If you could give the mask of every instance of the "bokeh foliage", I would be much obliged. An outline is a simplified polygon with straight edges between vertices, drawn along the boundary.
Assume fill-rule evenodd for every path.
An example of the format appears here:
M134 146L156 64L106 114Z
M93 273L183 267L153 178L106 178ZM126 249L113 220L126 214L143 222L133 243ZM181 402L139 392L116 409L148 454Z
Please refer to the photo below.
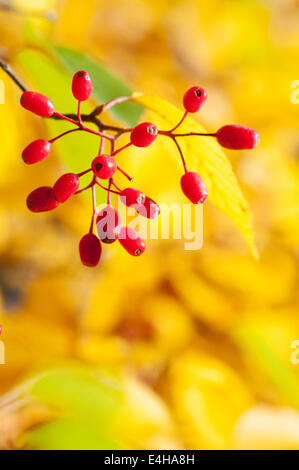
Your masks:
M14 0L15 12L0 11L1 52L30 86L50 95L61 111L73 111L73 101L69 86L74 54L83 61L92 59L97 75L95 101L108 100L115 89L122 94L134 90L178 104L186 87L198 83L208 89L209 99L196 121L212 130L227 122L238 122L259 129L262 142L254 152L226 152L251 209L260 261L254 260L232 221L208 203L204 212L204 247L198 252L184 252L182 241L149 242L147 253L139 259L132 259L117 246L108 247L98 270L83 269L76 255L78 239L89 224L89 203L84 197L72 200L52 214L36 216L27 212L24 201L29 191L41 184L51 184L67 167L80 171L98 148L93 136L70 136L60 143L47 161L28 169L19 158L23 147L38 137L51 136L63 130L63 124L43 121L18 108L19 90L1 73L5 86L5 105L0 105L1 140L0 185L0 323L3 328L7 364L0 367L0 448L85 448L160 449L299 448L298 367L291 363L291 343L299 337L298 306L298 207L299 203L298 134L298 105L291 103L292 82L297 79L298 49L298 9L295 1L170 0L164 2L141 0L103 0L29 1ZM160 202L183 202L179 192L180 169L170 143L157 142L142 153L135 148L121 155L119 163L135 176L134 184ZM118 107L118 114L106 116L109 122L135 123L139 110ZM90 102L85 109L91 109L95 102Z

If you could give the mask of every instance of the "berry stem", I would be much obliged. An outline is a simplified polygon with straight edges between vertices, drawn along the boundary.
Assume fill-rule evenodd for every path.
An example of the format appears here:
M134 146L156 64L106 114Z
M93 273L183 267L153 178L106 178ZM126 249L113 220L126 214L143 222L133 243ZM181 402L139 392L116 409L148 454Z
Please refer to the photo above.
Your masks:
M169 131L167 132L172 133L173 133L173 131L177 129L183 122L187 116L188 115L188 111L185 111L182 118L181 119L175 127L174 127Z
M132 98L125 96L121 97L118 97L107 102L103 105L102 106L101 112L105 111L116 105L130 100Z
M104 151L104 147L105 141L103 137L101 137L99 152L99 155L102 155Z
M124 96L125 97L118 97L107 102L101 105L97 106L94 110L90 115L93 119L94 118L103 112L107 110L116 105L126 101L128 101L132 98L128 97Z
M117 168L131 183L133 180L134 179L121 168L121 167L117 166Z
M54 113L55 117L56 116L78 126L80 129L81 130L91 133L98 136L103 137L109 140L111 140L114 138L113 137L99 131L94 130L89 128L82 123L82 119L81 121L81 125L80 122L69 117L56 111Z
M80 177L90 172L91 171L93 170L90 168L77 174L78 177Z
M107 204L110 205L111 203L111 187L113 179L111 178L110 177L108 186L107 199Z
M115 137L113 141L112 139L110 142L111 146L110 156L111 154L111 157L115 149Z
M92 201L93 209L91 223L89 231L90 234L93 233L94 221L97 214L96 203L96 179L94 178L91 186L92 192Z
M116 155L125 149L132 145L132 143L130 142L128 143L122 147L121 147L118 149L114 151L113 152L111 155L111 156L115 156Z
M59 135L54 138L53 137L50 141L49 139L49 143L53 143L64 136L68 134L73 132L83 130L79 128L74 128L76 129L72 129L65 132Z
M93 180L89 185L75 192L74 195L80 194L81 193L87 190L92 187L93 184Z
M95 116L93 116L93 112L89 114L81 114L81 118L83 122L89 122L95 124L98 128L99 130L104 131L109 131L114 132L117 134L113 137L116 138L125 133L130 132L132 129L121 128L116 126L108 125L105 124ZM77 115L75 114L69 113L71 114L63 114L63 116L67 116L66 117L74 120L77 124L78 126ZM52 115L50 119L59 120L63 118L59 115Z
M54 111L53 115L58 117L59 118L67 121L78 126L79 125L78 121L67 116L63 114L58 112L59 111Z
M180 154L184 169L185 173L189 172L188 171L184 156L183 157L183 153L180 146L177 141L175 137L173 136L171 136L173 141L175 144Z
M83 125L79 127L85 131L93 134L104 138L108 140L112 140L115 139L111 136L106 134L99 131L98 131L91 129L84 125Z
M179 137L196 136L215 137L216 137L217 134L215 133L199 133L191 132L189 133L181 133L171 134L175 137ZM168 133L164 133L163 131L161 132L159 132L163 135L169 135Z
M112 193L119 195L122 193L115 191L110 188L110 190L102 185L102 184L99 183L98 179L97 178L96 182L98 186L99 186L106 191L108 191L108 190Z
M121 188L115 183L114 179L112 179L112 183L115 188L119 191L121 192Z
M81 101L78 101L77 113L78 121L81 128L83 125L82 119L81 116L81 111L80 113L81 107Z

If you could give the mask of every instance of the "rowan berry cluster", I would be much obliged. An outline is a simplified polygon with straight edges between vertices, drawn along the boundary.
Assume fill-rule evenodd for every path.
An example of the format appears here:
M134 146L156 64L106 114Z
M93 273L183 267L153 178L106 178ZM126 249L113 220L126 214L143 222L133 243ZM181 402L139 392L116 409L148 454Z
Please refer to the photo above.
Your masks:
M82 115L80 109L81 103L89 98L93 88L91 79L88 73L84 71L79 71L73 76L72 85L72 92L74 97L78 102L76 115L68 115L57 112L49 98L36 92L26 91L21 95L21 105L26 109L42 117L62 119L71 123L74 127L50 140L39 139L29 144L24 150L22 154L23 159L26 164L32 164L43 160L49 155L51 148L55 141L70 133L77 131L84 131L97 135L100 139L100 146L98 155L93 159L89 167L80 173L67 173L61 176L52 187L48 186L39 187L30 193L27 198L27 206L31 212L42 212L54 209L60 204L65 202L72 196L91 188L93 205L91 221L89 232L83 236L79 244L79 252L82 263L87 266L96 266L99 262L102 250L101 242L110 244L118 240L128 253L134 256L140 256L145 251L145 243L136 231L129 227L122 226L119 215L111 203L111 193L118 195L122 203L129 207L133 207L140 215L149 218L156 218L160 212L159 206L141 191L135 188L129 187L121 189L115 181L115 175L119 172L132 182L132 178L116 163L116 155L130 146L141 147L146 147L152 144L159 135L171 138L176 145L183 163L184 173L181 179L181 188L186 197L194 204L201 204L205 202L208 195L204 182L199 174L188 170L184 157L177 138L195 135L216 138L222 146L231 149L253 149L258 143L259 137L257 132L247 127L238 125L227 125L221 128L215 133L196 133L180 134L175 132L189 113L194 113L200 110L207 98L207 94L205 90L199 87L192 87L185 94L183 100L185 111L177 125L170 130L160 130L152 123L144 122L131 129L127 129L105 125L95 117L102 112L128 99L124 97L117 98L102 105L89 115ZM97 210L95 189L98 186L107 192L107 206L100 211ZM115 144L118 137L125 133L129 133L130 138L127 144L115 150ZM88 173L92 174L91 182L85 188L80 188L80 177ZM100 130L91 129L85 125L85 121L95 122ZM111 143L111 150L108 156L104 151L106 141Z

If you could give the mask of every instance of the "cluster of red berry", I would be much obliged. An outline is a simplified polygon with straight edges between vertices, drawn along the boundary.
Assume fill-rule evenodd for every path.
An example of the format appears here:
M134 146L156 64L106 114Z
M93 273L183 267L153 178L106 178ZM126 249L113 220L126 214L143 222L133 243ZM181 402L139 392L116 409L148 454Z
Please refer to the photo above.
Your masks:
M131 129L123 129L115 127L109 128L117 133L113 136L102 130L94 130L86 126L83 121L80 110L81 103L90 97L93 86L89 74L83 71L79 71L73 76L72 87L73 95L78 102L77 114L74 119L55 110L54 106L50 99L36 92L26 91L22 94L21 105L26 109L42 117L53 117L71 122L75 127L50 140L39 139L31 143L24 149L22 156L25 163L32 164L43 160L49 155L52 143L67 134L77 131L84 131L100 136L100 144L99 155L94 158L89 168L77 174L73 173L68 173L61 176L52 187L47 186L39 187L29 194L27 201L27 207L33 212L40 212L52 210L72 196L91 188L92 192L93 208L92 218L89 232L81 240L79 246L80 257L83 264L87 266L97 266L101 256L101 241L105 243L112 243L118 240L128 253L134 256L140 256L145 251L145 243L136 231L129 227L122 227L119 215L111 204L111 193L118 194L121 200L126 206L135 208L138 213L148 218L156 218L160 212L159 206L150 198L145 196L140 190L130 187L122 189L115 183L114 176L118 170L132 182L131 177L116 164L115 156L129 146L146 147L153 143L159 134L170 137L176 145L180 154L184 168L184 174L181 179L181 187L187 198L194 204L200 204L205 202L207 198L207 191L204 183L200 175L194 172L189 172L182 152L176 137L186 137L192 135L215 137L222 146L231 149L251 149L257 145L259 137L257 132L247 127L236 125L227 125L221 128L215 133L200 134L196 133L180 134L173 132L182 124L188 113L196 113L203 105L207 97L206 91L199 87L192 87L185 93L183 101L185 110L182 118L176 126L168 131L158 130L154 123L144 122ZM97 211L95 191L96 185L107 191L107 206L99 212ZM130 142L115 151L115 142L118 135L126 132L130 132ZM79 190L80 176L92 172L92 179L89 185ZM101 110L106 110L127 98L117 98L101 106ZM105 139L111 142L111 150L110 155L104 154ZM108 186L103 186L103 180L108 180ZM94 234L95 220L98 237Z

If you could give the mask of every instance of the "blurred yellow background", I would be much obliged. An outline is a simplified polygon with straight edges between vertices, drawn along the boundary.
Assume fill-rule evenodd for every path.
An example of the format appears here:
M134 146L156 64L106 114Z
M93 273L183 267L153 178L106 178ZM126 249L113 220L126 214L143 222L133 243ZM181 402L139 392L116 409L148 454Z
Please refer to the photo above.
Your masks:
M130 257L116 245L106 247L99 267L93 270L81 266L77 252L78 241L89 225L90 213L89 200L76 198L54 212L36 215L28 212L25 205L26 196L36 186L54 181L66 168L55 150L47 161L33 167L23 165L21 150L33 139L49 137L45 123L18 107L20 92L0 69L0 78L5 84L5 104L0 105L1 158L0 166L0 321L7 363L0 366L0 448L243 449L299 449L299 366L291 358L293 341L299 339L298 305L299 173L298 105L294 85L298 79L299 5L297 0L111 0L15 1L9 2L11 9L0 8L0 56L11 64L26 83L31 81L18 60L18 55L26 49L40 50L42 44L29 38L28 30L33 28L52 42L88 53L137 91L157 95L179 106L186 88L198 84L208 90L208 101L196 119L212 132L225 123L239 123L257 129L261 137L260 145L253 151L227 152L252 212L259 262L253 258L238 231L229 219L207 202L204 211L204 244L200 251L184 251L181 240L150 241L145 255L137 259ZM121 158L122 165L135 176L136 187L141 187L156 200L174 200L179 192L179 174L162 148L152 159L150 151L143 155L128 151ZM153 178L152 161L159 163L161 178ZM82 154L82 162L91 157Z

